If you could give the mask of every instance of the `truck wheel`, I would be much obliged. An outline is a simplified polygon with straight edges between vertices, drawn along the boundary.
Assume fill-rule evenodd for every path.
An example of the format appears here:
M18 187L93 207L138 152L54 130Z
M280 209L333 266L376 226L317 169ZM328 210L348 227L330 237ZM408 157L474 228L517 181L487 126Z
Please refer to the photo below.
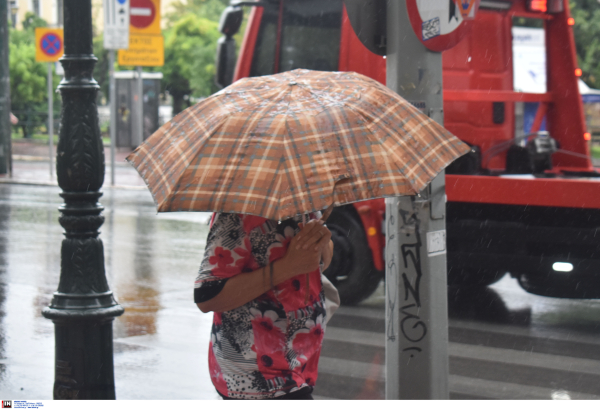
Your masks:
M327 221L327 225L332 234L332 240L334 244L334 254L331 264L324 273L337 289L340 295L342 305L354 305L367 298L374 292L383 276L383 273L375 269L373 265L372 256L363 227L352 208L347 210L336 208Z
M488 286L500 280L506 273L492 269L461 267L463 268L452 266L449 262L448 267L448 286L465 287L483 287Z

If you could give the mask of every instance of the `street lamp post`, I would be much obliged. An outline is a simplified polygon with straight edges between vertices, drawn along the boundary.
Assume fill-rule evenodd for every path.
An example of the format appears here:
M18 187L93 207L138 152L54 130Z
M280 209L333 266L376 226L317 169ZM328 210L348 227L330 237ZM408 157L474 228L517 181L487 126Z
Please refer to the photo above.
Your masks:
M104 218L101 214L103 208L98 201L105 171L104 153L99 129L96 98L99 87L92 74L97 59L93 56L92 39L92 15L91 0L64 0L64 55L60 61L64 68L65 76L58 88L62 97L62 108L56 166L58 183L62 190L61 196L65 202L59 209L61 213L59 221L65 230L65 237L61 249L61 271L58 289L54 294L51 305L43 310L43 315L55 323L55 368L54 399L115 399L112 333L112 321L125 310L114 300L105 276L103 243L98 237Z

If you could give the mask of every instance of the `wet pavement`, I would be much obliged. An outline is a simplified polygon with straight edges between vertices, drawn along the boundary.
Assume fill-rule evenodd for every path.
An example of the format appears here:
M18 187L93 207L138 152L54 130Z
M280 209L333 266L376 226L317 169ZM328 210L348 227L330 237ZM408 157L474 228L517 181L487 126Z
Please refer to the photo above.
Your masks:
M126 312L114 322L114 356L117 399L218 399L208 375L207 360L211 315L199 312L192 300L192 285L201 260L207 231L207 213L177 213L157 215L150 195L133 169L119 166L120 188L105 187L101 202L105 207L106 221L100 230L105 250L106 273L111 288ZM513 278L507 276L497 284L476 293L453 290L449 292L449 310L450 398L455 399L600 399L600 300L565 300L535 296L520 289ZM41 309L48 305L57 286L60 272L60 246L63 230L58 223L59 188L41 179L48 175L48 163L31 157L15 160L14 180L25 181L24 174L33 177L28 183L0 183L0 399L52 399L54 352L54 328L52 323L41 316ZM328 324L315 396L319 398L340 399L383 399L385 386L384 295L382 284L374 295L356 307L342 307Z

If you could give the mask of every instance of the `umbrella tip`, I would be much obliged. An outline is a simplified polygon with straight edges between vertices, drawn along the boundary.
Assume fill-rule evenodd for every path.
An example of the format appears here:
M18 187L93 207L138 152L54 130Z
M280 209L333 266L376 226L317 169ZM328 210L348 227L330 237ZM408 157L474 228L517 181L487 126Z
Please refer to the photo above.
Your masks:
M292 81L287 85L294 86L292 85L297 85L297 82L296 81Z

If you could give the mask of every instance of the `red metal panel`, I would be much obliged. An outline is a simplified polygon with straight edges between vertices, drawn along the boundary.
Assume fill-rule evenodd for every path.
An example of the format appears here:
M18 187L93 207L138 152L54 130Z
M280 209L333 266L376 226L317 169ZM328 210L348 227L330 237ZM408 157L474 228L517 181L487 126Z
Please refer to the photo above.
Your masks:
M578 90L577 78L575 72L577 61L572 27L567 24L570 17L569 2L564 0L564 11L555 15L552 20L546 21L547 77L548 91L554 95L554 102L549 106L547 114L548 129L551 136L559 141L562 149L586 155L586 158L558 153L553 156L553 165L559 167L566 166L592 169L588 144L584 139L584 133L586 132L585 121L581 97Z
M503 91L491 90L487 91L475 90L444 90L444 102L449 101L462 101L497 102L548 102L552 101L552 95L548 93L539 94L535 93L525 93L509 91Z
M444 126L451 132L466 142L480 147L484 153L498 144L512 139L514 132L514 104L509 94L513 91L511 18L504 13L480 9L474 22L472 33L452 49L443 53L444 115ZM493 102L505 101L505 119L503 124L494 124L493 119ZM486 165L490 169L501 170L505 169L505 153L501 153L490 160ZM497 100L490 99L493 92L499 92Z
M448 201L513 205L523 205L553 207L568 207L594 209L600 208L600 179L567 179L500 177L453 175L446 175L446 192Z
M385 212L385 199L376 199L369 201L354 203L353 204L362 222L365 232L368 244L372 252L374 267L380 271L384 271L385 267L383 257L383 253L385 246L385 236L382 231L383 216ZM375 234L370 234L370 229L374 229Z
M386 60L381 56L374 54L365 47L354 32L347 14L345 6L344 5L342 21L340 50L339 67L339 71L353 71L367 76L378 81L384 85L386 82Z
M260 22L263 14L263 7L253 7L249 17L243 41L240 50L233 80L235 81L241 78L247 77L249 76L253 58L256 41L260 26Z

